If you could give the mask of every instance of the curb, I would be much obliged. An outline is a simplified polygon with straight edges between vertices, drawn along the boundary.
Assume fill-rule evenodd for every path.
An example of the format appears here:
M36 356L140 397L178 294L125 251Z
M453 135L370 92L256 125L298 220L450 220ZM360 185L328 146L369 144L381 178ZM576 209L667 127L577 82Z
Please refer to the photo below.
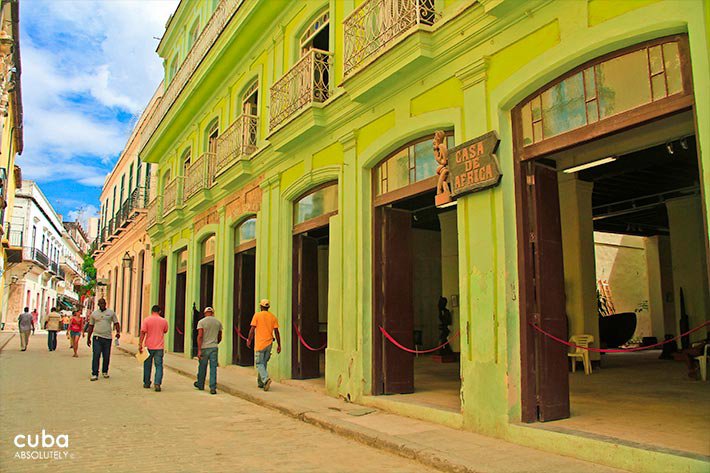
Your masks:
M317 427L343 437L371 447L415 461L421 464L441 471L455 473L482 473L468 466L453 462L441 457L439 452L435 452L404 440L396 440L389 436L364 428L360 430L343 424L320 413L311 411L303 411L263 400L246 392L226 386L218 382L216 388L230 395L240 398L256 405L276 411L292 418ZM176 373L189 378L194 378L194 373L164 363L164 367ZM134 352L119 346L118 349L124 353L133 356Z

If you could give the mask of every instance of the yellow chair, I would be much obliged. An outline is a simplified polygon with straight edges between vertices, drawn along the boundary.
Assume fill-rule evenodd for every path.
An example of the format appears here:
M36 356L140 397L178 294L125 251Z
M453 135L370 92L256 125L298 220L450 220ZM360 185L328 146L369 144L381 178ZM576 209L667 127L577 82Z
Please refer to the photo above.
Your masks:
M592 373L592 369L588 350L582 348L570 347L570 351L567 356L572 359L572 372L576 372L576 363L578 360L583 363L585 374L588 375ZM569 342L580 347L588 348L594 341L594 336L586 334L572 336L569 341Z
M710 345L705 345L704 350L704 354L695 358L699 363L701 379L704 381L707 381L707 368L709 355L708 353Z

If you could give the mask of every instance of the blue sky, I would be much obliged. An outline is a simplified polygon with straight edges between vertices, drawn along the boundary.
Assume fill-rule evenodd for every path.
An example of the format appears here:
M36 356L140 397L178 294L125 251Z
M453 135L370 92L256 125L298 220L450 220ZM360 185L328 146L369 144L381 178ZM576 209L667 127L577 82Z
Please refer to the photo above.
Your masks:
M84 219L97 213L99 195L104 178L114 165L127 140L133 125L160 82L163 72L161 61L155 51L166 22L179 0L22 0L21 5L21 32L22 82L24 113L24 151L17 161L23 171L23 178L35 180L58 212L67 220Z

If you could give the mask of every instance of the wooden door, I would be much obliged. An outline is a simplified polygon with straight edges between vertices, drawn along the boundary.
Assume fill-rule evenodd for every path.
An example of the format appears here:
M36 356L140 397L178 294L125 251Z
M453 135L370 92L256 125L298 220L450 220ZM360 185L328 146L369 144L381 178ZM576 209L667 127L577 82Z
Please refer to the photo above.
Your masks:
M214 274L214 263L206 263L201 265L200 294L200 305L199 310L200 314L203 314L205 308L213 305Z
M411 222L411 214L407 211L382 206L375 209L375 241L374 290L375 308L373 334L374 383L373 388L374 394L393 394L410 393L414 391L414 355L401 350L385 339L379 329L380 325L394 338L405 346L413 346L414 315L413 310L413 264Z
M167 271L167 258L163 258L159 264L159 275L158 298L158 304L164 312L166 308L166 293Z
M533 331L530 323L538 324L542 329L564 340L568 335L568 325L565 307L564 274L557 171L536 163L524 164L527 201L527 223L528 233L526 257L529 261L527 276L523 282L526 302L523 322L527 330L526 338L533 343L521 353L534 356L534 363L526 362L534 373L534 389L537 420L548 421L570 417L567 350L565 346ZM523 406L524 412L532 412L529 406Z
M185 305L186 301L185 297L186 289L186 272L177 274L176 278L175 309L174 338L173 351L180 353L184 352L185 336Z
M238 328L244 337L248 337L251 321L255 307L255 257L253 253L242 252L234 255L234 283L233 292L234 296L233 309L233 327ZM235 331L233 335L232 363L242 366L252 366L254 362L254 353L239 336Z
M293 275L292 314L293 324L297 327L305 341L312 346L319 344L318 315L318 245L317 240L302 234L293 236ZM297 379L303 379L316 378L320 376L320 370L319 363L320 353L309 350L301 343L294 327L292 331L292 378Z

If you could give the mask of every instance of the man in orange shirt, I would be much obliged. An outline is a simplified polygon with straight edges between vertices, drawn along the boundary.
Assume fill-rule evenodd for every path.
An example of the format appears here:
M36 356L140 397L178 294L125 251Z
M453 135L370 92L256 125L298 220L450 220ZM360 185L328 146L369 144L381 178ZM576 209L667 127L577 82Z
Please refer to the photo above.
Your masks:
M281 353L281 343L278 322L276 316L267 310L271 307L268 299L262 299L260 302L261 311L256 313L253 317L251 324L247 345L250 348L255 341L254 352L255 350L255 362L258 374L257 379L258 387L268 391L272 382L268 375L267 369L267 365L271 355L271 351L274 338L277 340L277 353Z

